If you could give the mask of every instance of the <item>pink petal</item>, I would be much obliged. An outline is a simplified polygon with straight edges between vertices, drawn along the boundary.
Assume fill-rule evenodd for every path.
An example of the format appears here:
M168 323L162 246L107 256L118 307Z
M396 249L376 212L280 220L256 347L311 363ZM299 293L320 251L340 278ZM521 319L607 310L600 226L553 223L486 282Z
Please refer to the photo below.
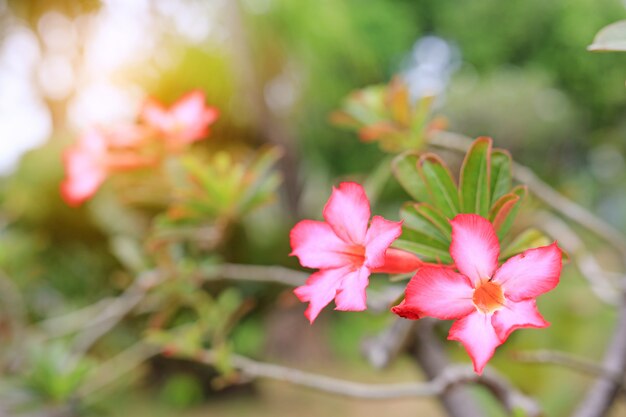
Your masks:
M171 113L178 121L190 124L202 119L204 109L205 97L204 91L194 90L184 95L171 106L170 111Z
M505 306L493 314L492 321L493 326L500 340L504 342L513 331L519 328L543 328L549 326L537 309L535 299L530 299L517 302L507 300Z
M91 154L79 149L67 150L64 156L66 178L61 185L61 193L63 198L69 205L76 206L88 199L93 195L104 181L106 177L106 172L97 160L95 160Z
M166 131L172 128L173 122L173 118L160 102L152 98L148 98L144 104L140 114L141 119L151 127L161 131Z
M406 300L402 300L400 304L391 308L391 311L395 314L403 318L414 320L420 319L421 317L419 313L406 304Z
M401 312L413 311L416 316L429 316L444 320L461 318L477 310L472 302L473 293L474 291L467 277L446 268L425 266L417 271L415 275L409 282L406 289L405 303Z
M364 245L370 214L370 205L364 190L360 184L349 182L339 184L339 188L334 188L332 193L323 211L323 215L325 219L339 237L348 243Z
M346 274L343 279L335 300L336 306L336 310L349 311L361 311L366 310L366 288L369 283L369 278L370 272L368 268L362 267L355 271L352 271Z
M496 347L502 343L496 334L495 330L491 322L491 316L477 311L457 321L452 326L448 336L448 340L455 340L461 342L470 356L474 365L474 369L477 374L481 374L486 364L493 355Z
M307 280L306 285L298 287L294 290L295 295L303 302L309 302L309 306L305 312L305 315L309 320L311 324L319 314L321 310L333 300L342 282L343 277L349 272L349 268L339 268L337 269L328 269L319 271L311 275Z
M390 245L399 237L402 232L402 222L397 222L389 221L379 216L374 216L365 238L365 249L366 265L369 267L377 267L382 266L385 262L385 254Z
M516 301L525 299L534 298L552 289L558 284L561 268L561 251L556 242L551 245L528 250L507 260L496 272L494 278L494 282L498 282L502 287L506 297Z
M384 261L382 265L375 268L371 268L372 272L376 273L399 274L413 272L420 268L424 264L418 256L410 252L394 248L390 248L386 250L384 257Z
M333 230L327 223L310 220L303 220L296 224L290 233L290 238L292 250L291 255L298 257L302 266L312 268L334 268L349 265L357 264L362 265L364 259L362 254L352 253L352 248L343 241L337 237Z
M487 280L491 278L493 273L497 267L497 262L500 249L496 233L491 223L481 216L474 214L459 214L451 221L452 229L452 242L450 248L450 253L455 262L456 266L460 272L470 278L475 287L482 280Z

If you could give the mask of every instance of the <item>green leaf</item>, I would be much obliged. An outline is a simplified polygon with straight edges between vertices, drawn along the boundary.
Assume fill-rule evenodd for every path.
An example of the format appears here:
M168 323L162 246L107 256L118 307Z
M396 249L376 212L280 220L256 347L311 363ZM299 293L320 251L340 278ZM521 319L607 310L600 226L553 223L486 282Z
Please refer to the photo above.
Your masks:
M410 230L405 230L407 239L404 238L404 232L402 237L394 242L393 247L415 253L424 261L433 262L439 262L448 264L453 262L447 249L443 249L438 247L434 247L424 241L428 239L418 240L413 240L416 236L413 235L414 231Z
M511 194L517 195L519 198L517 202L509 209L507 214L505 218L501 221L499 227L497 230L498 239L499 238L501 242L510 229L517 214L521 205L522 201L527 194L527 187L521 185L516 187L511 190Z
M448 245L451 241L451 236L452 230L451 225L449 220L441 211L430 205L426 203L420 203L415 206L417 211L424 217L427 219L441 231L446 238Z
M460 179L460 188L462 212L467 213L475 213L485 217L488 215L491 201L490 198L490 158L492 143L491 138L485 137L480 137L473 142L465 157L461 170Z
M400 184L411 197L416 201L430 201L430 197L425 183L419 172L417 165L420 156L414 152L406 152L397 156L392 162L392 170L394 175Z
M424 181L427 184L428 190L436 208L440 209L448 218L452 218L460 212L460 206L458 190L453 178L449 170L445 164L437 155L428 153L421 156L418 162L418 167Z
M508 193L501 197L493 206L490 211L489 215L489 219L492 223L496 231L498 231L504 223L510 214L512 209L513 209L520 199L520 196L514 193Z
M400 211L400 217L404 220L403 227L418 231L431 238L442 243L449 246L450 242L450 237L445 234L437 225L433 224L432 220L419 210L421 204L416 204L411 202L404 204Z
M548 245L551 241L544 233L534 228L530 228L521 233L508 245L502 251L500 257L501 260L505 260L522 252L529 249Z
M512 161L510 153L508 151L500 149L494 149L491 154L491 204L493 205L499 198L508 193L511 187L512 179L511 167Z
M590 51L626 51L626 20L622 20L606 26L597 33L591 45L586 48Z

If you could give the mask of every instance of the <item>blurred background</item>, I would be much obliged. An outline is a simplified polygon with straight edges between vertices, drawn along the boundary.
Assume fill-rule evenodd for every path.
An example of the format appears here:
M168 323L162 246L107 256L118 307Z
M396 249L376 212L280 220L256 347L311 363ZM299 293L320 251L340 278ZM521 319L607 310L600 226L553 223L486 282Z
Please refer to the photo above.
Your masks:
M599 29L626 16L626 5L620 0L590 0L443 2L432 0L239 0L0 0L0 268L6 276L5 291L0 290L1 333L28 352L36 347L18 336L34 323L87 306L120 292L132 280L114 239L122 232L140 236L152 220L146 213L137 219L111 202L109 187L81 208L70 208L62 201L58 187L63 178L62 153L86 127L132 122L148 94L170 104L189 90L200 89L221 114L208 140L196 145L209 151L241 152L275 144L285 151L279 166L284 180L273 202L235 221L218 257L233 262L298 267L289 254L288 230L301 218L318 218L332 186L342 179L363 180L386 156L375 143L361 143L354 133L334 127L328 119L352 90L386 82L402 73L414 99L435 94L434 111L446 117L449 130L473 137L485 134L561 192L599 215L619 230L626 233L626 116L626 55L589 53L586 49ZM101 395L83 412L119 416L185 416L294 415L378 415L382 413L437 415L443 411L434 399L370 402L349 400L274 382L263 382L222 389L206 380L206 372L159 358L124 375L119 386ZM373 382L415 380L422 374L409 357L401 357L386 371L375 371L359 353L362 339L383 329L392 319L390 312L359 314L325 311L312 328L302 315L304 308L286 288L274 285L236 284L237 296L256 300L228 337L235 352L346 378ZM557 348L599 360L609 337L615 313L592 295L585 282L570 266L559 289L540 300L540 308L552 326L548 331L519 331L498 352L491 363L541 402L549 415L566 415L591 379L551 365L531 365L514 362L511 353L520 349ZM145 327L140 316L120 324L93 348L94 361L127 347ZM395 220L406 195L394 181L388 181L373 211ZM6 368L3 388L28 385L46 405L50 403L49 382L33 385L32 378ZM592 248L609 269L618 263L597 241ZM463 350L451 343L446 346L456 361L468 361ZM496 416L502 414L479 388L475 392ZM53 348L44 348L43 356L53 356Z

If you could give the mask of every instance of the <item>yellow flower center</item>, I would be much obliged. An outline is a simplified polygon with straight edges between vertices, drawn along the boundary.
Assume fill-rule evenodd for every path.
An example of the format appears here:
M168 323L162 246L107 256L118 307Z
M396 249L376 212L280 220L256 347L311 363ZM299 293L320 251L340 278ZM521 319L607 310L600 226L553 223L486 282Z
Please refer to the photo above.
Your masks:
M496 311L503 307L505 299L501 286L499 284L489 281L487 281L482 283L479 287L475 289L472 300L477 309L482 312L488 314Z

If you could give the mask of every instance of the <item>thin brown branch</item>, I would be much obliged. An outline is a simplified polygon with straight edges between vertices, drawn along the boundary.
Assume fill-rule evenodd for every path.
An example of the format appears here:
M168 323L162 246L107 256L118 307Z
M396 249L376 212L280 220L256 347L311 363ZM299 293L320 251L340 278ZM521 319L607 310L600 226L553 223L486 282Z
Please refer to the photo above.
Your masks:
M616 280L622 280L624 275L605 271L600 265L596 259L586 248L582 240L567 223L556 216L544 211L536 216L537 221L548 234L559 241L559 245L568 253L570 257L575 263L582 276L587 280L592 290L600 300L608 304L613 305L619 304L620 298L620 294L619 285L616 285Z
M409 398L441 395L457 384L473 383L483 385L493 392L507 410L522 409L530 416L539 416L539 408L533 400L517 391L502 377L489 371L481 375L475 374L471 368L466 366L452 366L447 368L439 375L430 381L417 383L371 384L349 381L303 371L279 365L260 362L238 355L231 355L230 359L232 366L236 368L249 377L264 378L287 382L324 392L356 398L367 399L382 399ZM193 359L212 366L219 358L211 351L205 351Z
M623 384L621 376L613 370L604 368L601 364L595 362L579 356L570 353L551 350L536 350L534 351L526 351L516 352L513 356L515 360L528 363L551 364L560 366L578 372L598 377L609 377L621 385Z
M621 387L621 381L626 371L626 300L623 299L619 311L618 321L614 333L613 337L607 349L601 367L610 371L610 373L606 373L598 377L574 413L572 417L604 417L611 407Z

